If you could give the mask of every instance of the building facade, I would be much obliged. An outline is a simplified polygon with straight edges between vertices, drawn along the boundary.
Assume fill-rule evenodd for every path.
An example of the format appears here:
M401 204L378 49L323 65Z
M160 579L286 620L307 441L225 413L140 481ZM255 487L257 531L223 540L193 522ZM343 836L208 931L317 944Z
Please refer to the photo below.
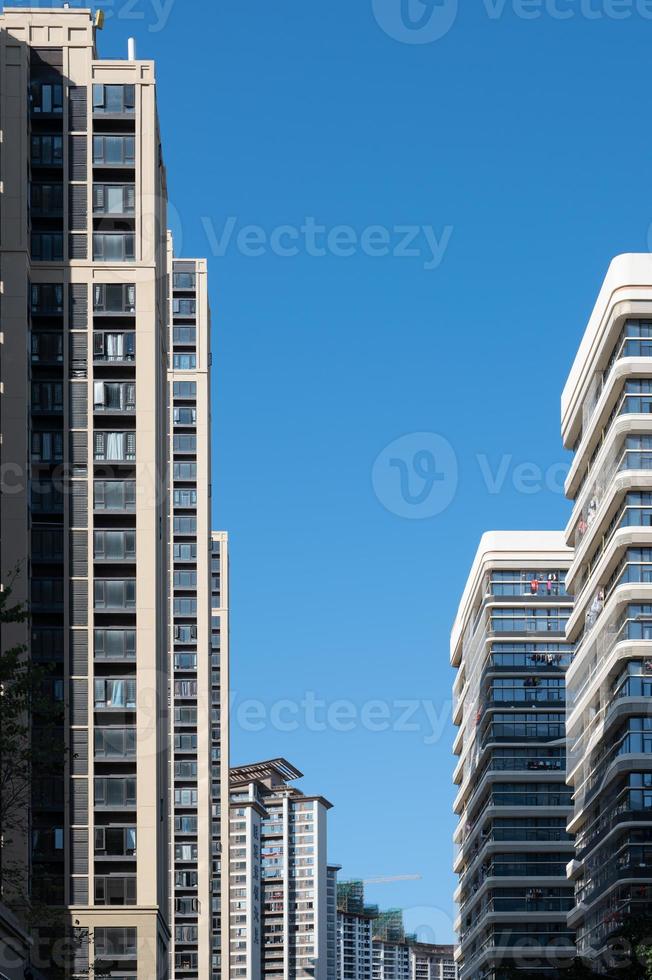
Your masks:
M339 882L337 888L337 940L338 954L337 959L339 980L372 980L372 944L374 920L378 914L378 907L366 905L364 895L364 883L360 880Z
M561 532L495 532L483 536L463 594L451 639L451 661L457 672L454 687L454 723L459 727L453 749L458 758L453 780L460 787L454 804L459 821L455 836L457 848L455 868L460 880L454 897L460 908L456 923L461 942L456 952L461 980L500 980L501 970L515 964L549 977L574 957L574 936L565 919L573 903L573 890L566 878L566 867L573 855L573 842L566 828L572 802L566 783L565 711L565 673L572 661L573 644L565 638L565 628L574 608L565 582L572 555Z
M229 721L229 543L227 532L213 531L211 545L211 712L211 858L212 862L211 925L211 968L213 980L230 978L230 954L228 938L230 908L229 887L229 822L230 818L229 785L229 766L230 744Z
M13 596L29 604L30 622L3 627L3 646L26 642L34 662L50 669L52 701L61 705L64 748L46 770L34 772L29 830L17 853L32 900L58 910L75 927L71 969L81 975L99 966L114 978L218 977L220 913L215 911L212 881L220 864L220 819L228 762L228 700L223 692L229 628L211 628L212 598L225 622L229 616L211 582L210 481L209 323L205 261L174 262L166 222L166 180L157 115L155 65L149 60L100 60L96 48L97 23L88 10L6 8L0 18L0 124L2 128L0 238L2 341L0 368L1 463L14 481L0 508L0 557L3 580L19 565ZM47 977L53 935L41 932L30 952L33 967ZM216 677L212 656L216 632L222 636Z
M575 907L569 917L581 956L603 967L610 965L609 938L623 923L652 919L652 666L652 345L652 258L647 255L621 255L612 262L579 348L562 397L562 433L565 446L575 454L565 488L574 505L565 538L575 550L567 581L575 596L575 608L567 625L567 640L575 646L575 659L567 674L568 694L569 783L572 787L574 807L570 827L575 836L576 853L570 869L575 889Z
M454 947L450 945L439 945L415 942L410 945L410 980L457 980L457 969L454 957Z
M290 784L303 775L283 759L231 768L230 879L231 901L230 935L231 977L257 978L260 963L260 976L266 980L286 980L311 977L315 980L335 980L336 948L334 906L334 867L327 862L327 814L332 805L322 797L306 795ZM332 895L329 903L329 884Z

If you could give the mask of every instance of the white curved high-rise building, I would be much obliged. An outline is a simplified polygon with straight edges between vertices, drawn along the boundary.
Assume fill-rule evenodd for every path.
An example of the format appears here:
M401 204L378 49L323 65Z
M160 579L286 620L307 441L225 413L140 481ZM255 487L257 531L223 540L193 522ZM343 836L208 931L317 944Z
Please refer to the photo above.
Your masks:
M568 923L576 929L579 955L609 963L609 937L625 923L652 917L652 617L652 255L619 255L611 264L569 376L562 398L562 433L565 446L575 453L565 489L574 504L565 539L576 551L566 580L575 597L575 607L568 624L567 639L576 647L575 659L567 674L568 697L569 781L574 791L574 812L569 828L576 836L576 857L569 869L574 881L576 904Z

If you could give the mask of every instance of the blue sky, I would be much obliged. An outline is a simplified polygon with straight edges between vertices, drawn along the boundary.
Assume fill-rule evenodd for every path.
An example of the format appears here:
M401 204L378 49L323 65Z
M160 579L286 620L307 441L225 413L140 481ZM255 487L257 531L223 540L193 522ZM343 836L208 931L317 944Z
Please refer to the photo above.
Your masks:
M214 487L215 526L231 531L233 759L236 763L283 755L305 772L304 787L332 800L330 855L348 876L422 875L420 879L369 887L370 900L408 909L411 926L429 925L438 941L452 940L452 816L449 629L480 534L487 528L560 527L568 517L558 468L568 462L559 439L559 396L608 261L619 251L646 251L652 218L649 59L652 25L642 0L477 1L456 12L453 0L429 13L419 0L407 12L438 40L404 26L399 0L171 0L114 0L100 42L103 56L123 56L128 34L137 35L139 56L157 59L165 158L181 254L209 255L215 338ZM310 224L326 227L310 241Z

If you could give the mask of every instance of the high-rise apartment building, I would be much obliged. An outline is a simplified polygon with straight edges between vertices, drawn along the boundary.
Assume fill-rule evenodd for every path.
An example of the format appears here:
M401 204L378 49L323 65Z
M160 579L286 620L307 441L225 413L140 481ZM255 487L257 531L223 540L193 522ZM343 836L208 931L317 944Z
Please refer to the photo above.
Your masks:
M652 257L647 254L619 256L612 262L583 337L562 397L562 432L565 446L575 454L565 488L574 505L565 538L576 551L566 579L575 596L575 608L567 624L567 640L575 646L575 658L567 674L568 697L569 781L573 789L574 808L569 827L575 836L575 859L570 867L575 889L575 905L568 922L576 931L579 955L609 966L609 936L624 924L652 918L652 652Z
M218 980L220 973L219 927L213 912L213 880L219 883L219 854L217 875L214 880L213 805L219 810L221 797L219 771L214 779L214 754L219 768L221 741L219 691L220 652L219 641L214 669L212 614L213 601L219 602L222 585L226 589L226 575L220 576L220 547L227 543L211 533L211 490L210 325L206 260L173 260L170 296L168 391L170 421L171 526L170 531L172 688L173 720L171 820L171 860L173 899L172 957L175 978Z
M453 748L459 758L453 778L460 787L454 804L459 821L455 836L457 847L455 869L460 878L455 897L460 909L456 924L460 939L457 955L461 980L500 980L504 968L514 964L551 977L574 956L573 933L565 921L573 902L573 890L566 878L566 866L573 856L572 839L566 828L572 798L566 784L565 707L565 673L572 661L573 645L565 636L565 628L574 607L565 584L572 555L561 532L494 532L483 536L462 597L451 638L451 661L457 672L454 687L454 722L459 728Z
M214 531L212 535L211 554L211 712L211 856L212 860L211 931L212 978L226 980L230 977L229 943L228 938L230 908L229 885L229 754L230 750L229 715L229 548L228 533Z
M374 920L378 914L378 907L365 905L364 884L361 880L339 882L337 889L337 933L338 955L338 980L372 980L372 941Z
M0 20L0 127L2 131L0 237L2 341L0 361L0 460L12 486L0 505L0 556L3 579L20 564L13 595L29 604L29 623L3 627L2 645L27 642L34 663L50 665L52 699L61 703L66 751L44 771L34 773L30 819L19 854L32 900L61 910L62 919L76 926L73 972L83 974L99 960L114 978L218 977L221 899L211 880L220 866L220 813L228 763L226 696L223 688L229 629L210 623L212 600L217 599L218 618L228 618L211 578L210 481L209 324L205 262L175 262L166 226L166 181L157 116L155 67L151 61L98 59L95 24L88 9L5 8ZM33 964L46 975L53 937L45 935L32 951ZM221 635L221 655L214 661L215 633Z
M439 945L415 942L410 945L410 980L457 980L457 969L454 957L454 949L452 945Z
M334 908L334 867L327 862L327 814L331 804L322 797L306 795L290 784L303 775L283 758L231 769L230 869L231 913L230 922L231 978L287 980L297 978L335 980L336 946ZM329 885L333 894L329 902Z

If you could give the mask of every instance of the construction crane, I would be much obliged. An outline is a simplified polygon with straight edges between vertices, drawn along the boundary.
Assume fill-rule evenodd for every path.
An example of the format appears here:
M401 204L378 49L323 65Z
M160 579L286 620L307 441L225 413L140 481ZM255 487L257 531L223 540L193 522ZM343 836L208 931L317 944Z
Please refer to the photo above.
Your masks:
M402 874L404 875L388 876L383 876L375 877L363 880L363 885L372 885L397 882L398 881L406 881L421 880L423 876L420 874Z

